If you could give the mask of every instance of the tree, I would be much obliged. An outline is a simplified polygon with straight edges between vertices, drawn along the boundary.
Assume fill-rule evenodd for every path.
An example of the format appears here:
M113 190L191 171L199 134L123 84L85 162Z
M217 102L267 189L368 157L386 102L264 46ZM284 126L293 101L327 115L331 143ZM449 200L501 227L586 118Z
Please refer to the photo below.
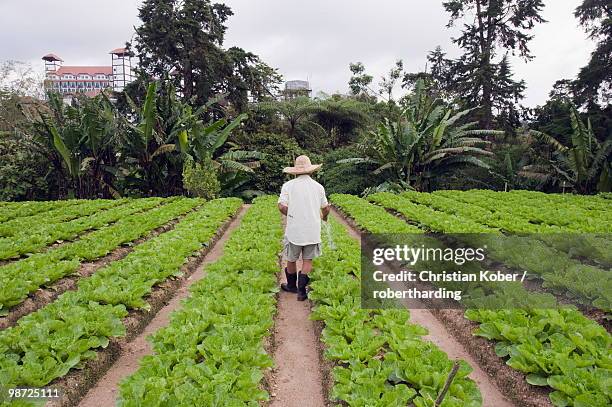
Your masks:
M529 133L533 138L550 146L553 151L552 155L540 163L525 166L519 173L523 177L540 181L543 186L547 184L557 187L564 185L570 186L578 193L608 192L612 191L612 139L608 138L603 142L599 142L593 131L589 118L585 124L575 106L570 104L569 116L572 132L570 136L558 135L551 135L533 130Z
M349 85L352 95L368 101L374 102L379 98L383 100L390 105L394 104L393 92L399 80L403 78L404 72L403 60L397 60L386 76L383 76L378 84L378 90L371 87L373 76L366 73L365 66L360 62L348 64L352 75L349 81Z
M32 112L32 107L39 108L44 103L40 100L44 96L42 78L32 69L31 65L17 61L5 61L0 64L0 131L9 131L14 132L26 125L26 118L22 111L24 108Z
M495 86L495 81L501 68L495 60L499 49L509 51L527 60L533 59L527 46L533 36L528 33L537 23L545 22L540 13L543 7L543 0L453 0L442 3L450 15L449 28L457 21L463 21L473 15L473 19L465 23L461 35L452 40L464 50L463 55L454 62L454 81L457 85L456 91L465 101L468 107L480 106L478 117L482 127L490 130L493 126L494 101L514 92L510 90L499 93ZM508 84L512 90L519 87L519 83L513 82Z
M427 58L427 66L424 71L413 73L406 73L403 78L402 87L408 89L413 89L416 82L420 79L424 80L432 92L434 92L446 100L450 100L454 97L452 90L454 85L452 77L452 60L446 58L446 54L439 45L434 50L429 52Z
M0 131L0 201L37 200L52 197L57 188L54 188L47 158L47 151L40 149L40 145L33 141L30 135L20 132L4 132Z
M597 42L596 48L591 55L589 63L581 69L575 82L574 87L579 104L595 104L599 101L603 104L609 103L612 98L612 6L609 0L584 0L582 4L575 9L575 16L588 33L590 38Z
M245 111L249 95L257 100L273 93L281 78L276 71L264 63L254 54L235 47L225 50L223 46L226 29L225 23L233 13L228 6L206 0L146 0L141 7L139 15L142 23L136 30L136 37L134 43L129 45L135 49L140 60L139 69L149 78L163 78L170 75L185 101L199 107L218 94L227 94L227 100L239 111Z
M568 135L572 133L570 116L572 93L571 87L573 81L565 80L560 80L553 85L553 89L549 94L549 98L544 105L533 108L529 112L531 116L529 126L532 129L547 134ZM547 144L543 144L541 148L547 148Z
M415 89L408 99L408 105L402 111L399 119L395 121L387 119L380 123L375 131L370 132L369 137L359 146L364 156L356 158L345 159L338 162L359 165L366 165L373 169L373 175L385 174L388 181L377 189L403 189L414 188L418 190L429 190L432 179L463 165L470 165L488 169L488 165L478 157L492 156L492 153L481 148L488 143L479 137L501 133L496 131L475 129L476 122L459 123L471 110L466 110L453 114L452 110L445 105L441 99L433 97L425 85L424 81L420 80L415 84Z
M20 61L9 60L0 63L0 94L11 94L19 96L29 96L41 99L44 97L43 81L43 77L34 70L31 65Z
M511 133L520 126L520 113L517 105L522 98L526 87L525 81L515 81L512 79L513 75L508 59L506 54L498 65L493 82L492 94L496 96L492 101L493 110L497 113L496 123L498 128L504 129L507 133Z
M287 125L288 134L293 138L298 139L298 126L308 123L318 125L312 121L312 115L321 109L319 101L308 97L303 96L288 100L262 102L257 105L257 109L263 112L272 112L280 115ZM303 146L305 140L301 139L297 140Z
M403 62L402 60L398 60L388 73L388 76L381 78L381 82L379 84L381 90L379 94L383 95L387 102L389 103L393 102L393 92L399 80L402 78L404 70Z
M349 68L352 74L351 78L349 80L349 85L351 92L355 96L361 96L372 97L375 92L370 87L373 80L373 76L369 75L365 72L365 66L360 62L349 64Z
M368 113L369 109L367 104L351 98L345 98L336 96L323 100L318 104L320 108L313 113L313 120L326 130L332 148L336 148L340 146L356 139L359 131L365 128L369 121Z

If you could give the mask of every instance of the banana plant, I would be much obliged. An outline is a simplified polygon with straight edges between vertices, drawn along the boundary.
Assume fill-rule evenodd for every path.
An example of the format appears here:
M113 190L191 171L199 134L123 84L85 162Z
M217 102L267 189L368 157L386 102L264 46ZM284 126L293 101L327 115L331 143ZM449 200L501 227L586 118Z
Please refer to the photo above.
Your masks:
M104 93L95 98L80 98L73 100L70 105L65 104L59 94L49 93L47 108L36 109L36 118L28 110L22 110L23 114L30 119L31 125L30 129L36 142L46 151L50 153L50 162L62 179L67 181L67 195L82 198L93 198L101 196L118 196L119 194L113 185L113 170L116 164L116 157L113 151L117 132L116 112L112 103Z
M604 142L599 142L595 135L589 119L585 123L581 118L577 109L573 104L570 108L570 119L572 132L567 143L561 142L562 137L558 135L554 136L532 130L528 133L531 139L538 140L552 148L554 152L550 158L542 163L538 163L525 166L519 172L519 176L540 181L541 185L568 186L578 193L608 192L612 191L612 139L609 135Z
M460 166L469 165L489 169L489 165L480 158L494 155L484 148L488 143L480 137L504 134L500 131L475 129L476 122L461 124L461 120L472 110L466 110L455 113L439 99L431 96L423 81L419 80L397 120L386 119L378 124L377 129L371 132L364 142L359 145L359 149L363 152L363 156L341 160L338 162L357 165L367 165L375 175L385 174L387 181L373 189L377 191L386 190L403 190L407 189L428 190L433 179Z
M194 110L191 106L177 99L174 87L166 81L159 84L155 82L148 86L147 94L141 109L128 97L128 102L137 118L136 124L130 124L130 117L124 118L126 129L122 147L122 153L124 181L133 188L144 190L147 194L182 193L182 170L185 161L192 160L196 163L212 160L222 183L225 176L236 172L251 173L262 157L260 153L240 150L237 146L227 142L229 137L247 116L243 114L230 121L224 118L215 121L203 122L203 115L216 100L212 100L205 105Z

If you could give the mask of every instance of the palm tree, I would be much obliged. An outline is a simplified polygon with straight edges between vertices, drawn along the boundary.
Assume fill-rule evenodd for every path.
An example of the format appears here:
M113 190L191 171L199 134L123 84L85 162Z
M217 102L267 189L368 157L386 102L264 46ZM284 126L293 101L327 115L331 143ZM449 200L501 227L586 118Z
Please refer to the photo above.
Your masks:
M351 98L341 98L334 96L321 101L319 105L320 107L313 115L316 122L327 131L332 147L337 147L342 144L350 141L355 138L359 130L365 127L368 122L369 117L368 112L368 105L364 103Z
M375 175L384 174L388 181L378 186L376 190L394 189L399 190L411 189L428 190L433 179L460 166L469 165L489 169L489 165L478 157L494 155L482 147L489 143L479 137L503 134L499 131L474 129L476 122L460 124L460 120L472 110L466 110L453 114L452 109L445 105L441 99L432 97L423 80L418 80L414 91L406 100L406 104L397 120L385 120L379 123L376 130L370 132L368 138L358 147L364 153L362 157L345 159L338 162L370 166Z
M571 186L577 193L608 192L612 191L612 138L608 137L603 143L599 142L594 133L589 118L585 124L582 120L576 106L570 105L570 118L572 130L569 140L561 141L564 137L558 136L553 136L533 130L528 133L529 138L541 141L554 150L552 154L544 163L524 166L519 172L519 176L540 181L542 185L549 184L555 186L562 184Z
M312 124L319 127L321 127L310 119L311 115L317 112L321 109L318 100L307 97L298 97L293 99L281 101L272 101L262 102L257 105L258 109L263 112L270 112L279 114L286 123L288 128L288 133L291 137L296 138L298 126L302 124Z

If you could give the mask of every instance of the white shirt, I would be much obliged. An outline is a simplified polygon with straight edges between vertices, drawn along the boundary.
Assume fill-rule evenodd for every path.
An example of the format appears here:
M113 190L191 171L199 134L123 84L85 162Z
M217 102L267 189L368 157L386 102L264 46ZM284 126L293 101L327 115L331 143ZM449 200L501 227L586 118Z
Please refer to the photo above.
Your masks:
M317 182L308 175L300 175L294 179L285 183L282 187L280 196L278 202L288 207L287 220L285 235L288 241L296 245L302 246L321 243L321 209L328 205L324 187Z

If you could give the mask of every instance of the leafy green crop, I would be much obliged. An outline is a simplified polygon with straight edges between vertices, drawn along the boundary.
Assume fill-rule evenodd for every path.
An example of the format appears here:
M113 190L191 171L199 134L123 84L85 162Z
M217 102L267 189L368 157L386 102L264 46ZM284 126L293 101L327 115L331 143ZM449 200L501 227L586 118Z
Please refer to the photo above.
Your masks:
M224 255L214 263L206 267L206 277L192 286L190 297L183 303L183 307L172 314L170 324L149 337L156 354L142 358L138 371L122 382L119 405L124 407L157 406L258 406L260 401L268 400L268 393L260 388L264 370L272 367L272 358L264 352L263 339L270 334L275 307L276 277L282 230L274 196L257 198L244 217L238 229L232 233L224 248Z
M571 258L569 254L555 249L542 241L531 236L503 235L499 230L474 222L469 216L464 216L469 210L460 211L460 204L452 211L463 214L455 214L435 210L427 206L411 202L411 200L449 209L451 202L442 203L432 194L409 192L400 196L389 193L380 193L369 196L369 200L383 206L397 211L410 220L419 224L422 228L442 233L461 234L459 238L476 247L486 247L490 258L520 271L526 270L531 274L535 274L543 280L545 288L554 288L581 303L592 305L605 311L612 310L612 273L597 267L585 265L579 261ZM581 240L579 236L573 237L566 235L540 234L542 239L549 242L553 240L560 245L569 245L573 251ZM590 247L592 242L585 242L584 247ZM590 235L583 239L593 240Z
M42 212L46 212L61 207L65 208L83 201L79 200L65 200L63 201L40 201L18 202L2 202L2 206L0 206L0 223L3 223L15 218L20 218L35 215Z
M499 357L507 358L508 365L528 375L527 380L530 384L549 386L556 390L549 395L555 406L597 406L610 405L612 401L610 386L612 378L612 338L603 327L585 317L574 308L548 309L536 309L530 306L525 309L471 309L465 312L467 318L480 324L475 334L497 342L496 351ZM332 202L340 207L360 225L372 225L372 229L364 228L374 233L404 233L405 227L401 225L395 225L391 214L367 207L374 206L359 198L339 195L332 197ZM522 299L526 304L537 303L542 299L536 298L537 294L529 292L519 286L501 293L501 297L512 296L513 302ZM400 219L394 218L398 222L404 223ZM381 229L376 225L386 225Z
M322 339L326 347L325 356L338 364L332 371L335 383L332 393L332 399L345 402L350 406L405 406L410 403L422 407L431 407L445 383L453 364L445 353L432 344L421 339L428 332L422 327L409 323L409 313L406 309L368 310L360 308L360 248L358 242L351 238L339 223L332 221L332 231L337 250L324 250L323 256L315 260L311 297L316 305L311 318L325 322ZM462 361L460 372L456 377L442 406L466 406L475 407L483 405L481 395L475 383L467 377L472 369ZM377 222L381 218L371 217L372 225L386 224ZM340 198L347 202L352 198L334 196L334 203ZM357 212L368 213L369 207Z
M89 234L74 242L69 243L43 253L38 253L26 258L0 267L0 315L11 307L20 303L30 294L42 286L51 284L59 279L76 271L83 261L89 261L106 255L112 250L125 243L130 242L143 236L152 230L191 210L204 201L193 199L176 199L172 198L166 200L167 204L142 213L134 214ZM136 202L132 208L149 208L153 202L157 206L157 200L143 200L142 204Z
M558 196L549 201L541 195L537 198L529 198L532 194L521 194L520 192L506 193L490 191L471 191L467 192L453 191L440 191L433 194L443 196L448 198L509 215L521 222L523 231L537 233L560 232L609 233L612 229L609 213L612 205L603 203L594 208L582 205L581 201L588 201L588 197L581 196L577 199L571 195Z
M160 204L161 198L150 198L146 199L133 201L127 201L121 205L113 207L107 210L98 211L90 216L81 217L67 222L57 224L45 225L39 228L29 231L30 233L5 239L0 239L0 259L14 258L26 254L35 252L58 240L71 240L75 238L80 234L89 230L97 229L137 212L151 208Z
M221 224L237 211L241 204L239 199L231 198L207 202L197 211L188 215L170 231L162 234L136 247L132 253L120 261L112 263L91 277L80 280L78 290L64 293L53 303L19 320L17 326L0 332L0 387L44 386L56 378L63 376L72 368L78 368L96 356L95 349L107 347L110 338L123 335L125 330L121 319L126 316L128 307L148 308L144 299L154 285L180 272L180 268L188 258L209 242Z
M21 237L33 233L46 230L53 226L70 220L88 216L102 210L126 203L126 199L119 200L97 200L91 201L85 200L69 205L56 207L48 211L35 214L31 216L17 218L4 222L0 224L0 238ZM5 239L0 239L1 243Z

